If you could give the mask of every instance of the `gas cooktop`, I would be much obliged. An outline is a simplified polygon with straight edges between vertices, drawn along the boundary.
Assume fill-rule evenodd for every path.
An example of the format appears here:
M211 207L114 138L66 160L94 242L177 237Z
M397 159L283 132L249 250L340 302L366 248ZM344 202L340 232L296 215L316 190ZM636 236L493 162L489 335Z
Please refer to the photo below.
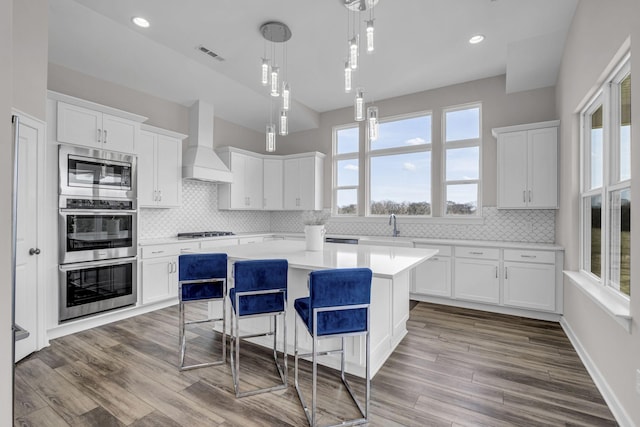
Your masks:
M177 235L178 239L189 239L198 238L211 237L230 236L235 234L229 231L202 231L200 232L196 232L178 233Z

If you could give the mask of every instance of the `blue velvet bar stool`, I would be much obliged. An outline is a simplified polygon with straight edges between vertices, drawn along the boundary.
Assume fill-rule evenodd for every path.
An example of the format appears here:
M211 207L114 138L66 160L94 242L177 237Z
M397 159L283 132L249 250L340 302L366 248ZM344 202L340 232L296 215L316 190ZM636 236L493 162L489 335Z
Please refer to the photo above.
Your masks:
M288 261L280 259L236 261L233 268L234 287L229 290L229 296L232 306L231 341L230 356L234 387L236 397L242 397L287 388L287 360L286 321ZM273 358L282 383L271 387L261 388L240 392L240 339L259 337L273 335ZM273 318L273 325L268 332L240 336L239 319L261 317L268 316ZM277 319L279 315L282 319L284 341L283 354L283 367L278 363L277 348Z
M359 411L362 417L344 421L336 425L344 426L362 424L368 422L370 395L370 334L369 330L370 316L370 301L372 277L372 271L367 268L346 268L314 271L309 274L309 297L295 299L294 306L297 316L305 326L312 339L312 353L299 354L298 341L298 321L295 322L294 359L295 388L308 420L309 424L313 427L317 426L317 364L319 355L341 354L341 379ZM345 337L365 335L366 345L365 386L365 399L364 408L356 398L345 376ZM299 358L310 358L312 362L312 387L311 408L306 404L299 386L298 373ZM319 340L328 338L341 338L341 349L318 352Z
M222 364L226 363L226 311L225 298L227 286L227 254L185 254L179 256L179 334L180 356L180 370L185 370ZM222 352L220 360L190 365L185 365L186 342L185 327L190 324L222 321ZM207 318L189 321L185 321L186 308L188 304L207 302L210 301L222 301L222 318Z

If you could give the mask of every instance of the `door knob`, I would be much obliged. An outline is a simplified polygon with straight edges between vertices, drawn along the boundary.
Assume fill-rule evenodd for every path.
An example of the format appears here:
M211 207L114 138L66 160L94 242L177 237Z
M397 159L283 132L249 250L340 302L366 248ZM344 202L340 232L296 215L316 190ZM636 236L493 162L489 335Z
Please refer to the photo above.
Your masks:
M38 248L30 248L29 253L31 255L39 255L41 252L42 251Z

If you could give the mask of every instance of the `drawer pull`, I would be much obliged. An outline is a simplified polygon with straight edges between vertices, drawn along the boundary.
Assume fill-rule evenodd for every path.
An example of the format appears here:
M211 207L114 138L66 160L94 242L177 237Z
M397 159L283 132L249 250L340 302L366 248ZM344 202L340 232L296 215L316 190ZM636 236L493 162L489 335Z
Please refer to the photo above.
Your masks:
M150 253L155 254L160 254L165 252L162 250L158 251L153 251Z
M533 259L538 257L535 255L521 255L522 258L529 258Z
M469 254L476 255L483 255L483 252L471 251L470 250Z

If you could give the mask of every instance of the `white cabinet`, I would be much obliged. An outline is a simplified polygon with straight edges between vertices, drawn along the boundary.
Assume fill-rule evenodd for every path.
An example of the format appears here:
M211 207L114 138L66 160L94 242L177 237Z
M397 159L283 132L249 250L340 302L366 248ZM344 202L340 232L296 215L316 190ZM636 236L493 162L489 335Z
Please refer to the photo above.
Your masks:
M259 210L263 208L263 159L258 155L229 147L216 150L222 160L233 174L233 181L229 184L218 184L218 205L219 209L236 209Z
M547 122L493 129L493 134L497 139L497 168L498 174L497 178L498 186L497 202L498 208L554 209L558 207L558 186L557 182L558 170L558 146L557 142L559 121Z
M283 160L279 158L264 158L263 163L263 181L264 201L263 208L266 210L283 210Z
M200 243L195 241L180 243L156 245L151 245L142 247L142 273L141 277L142 281L141 291L142 295L142 304L148 304L177 297L178 293L178 258L181 253L192 250L196 250L200 248Z
M323 199L322 195L323 189L323 171L324 155L320 153L312 153L299 156L287 156L284 161L284 210L321 210L323 207Z
M182 139L187 138L185 135L142 124L139 138L136 144L136 153L138 157L137 167L138 185L138 201L139 207L177 207L181 206L182 192Z
M60 142L100 149L128 153L133 153L135 141L138 133L141 120L137 121L96 110L64 102L58 100L57 107L57 140ZM123 112L122 115L136 116Z
M429 245L415 243L415 248L438 249L438 254L419 265L414 270L414 279L412 293L445 297L451 297L452 293L451 282L451 246Z
M455 252L454 289L454 294L455 298L466 300L495 304L500 304L499 255L499 250L494 248L456 247Z
M556 311L556 282L555 253L547 251L504 250L504 282L503 299L505 305L537 310Z

